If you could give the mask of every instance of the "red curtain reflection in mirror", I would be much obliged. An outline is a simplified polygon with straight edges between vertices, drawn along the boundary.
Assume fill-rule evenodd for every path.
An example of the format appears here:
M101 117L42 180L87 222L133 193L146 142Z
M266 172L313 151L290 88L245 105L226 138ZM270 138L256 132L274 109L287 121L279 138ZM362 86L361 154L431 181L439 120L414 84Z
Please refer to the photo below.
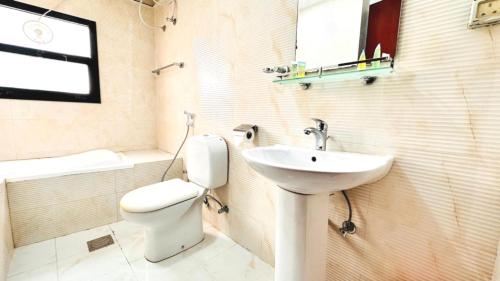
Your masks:
M378 44L380 43L382 47L382 52L390 54L394 59L397 49L397 44L401 11L401 0L384 0L377 3L370 5L369 19L367 36L366 53L368 58L371 58Z

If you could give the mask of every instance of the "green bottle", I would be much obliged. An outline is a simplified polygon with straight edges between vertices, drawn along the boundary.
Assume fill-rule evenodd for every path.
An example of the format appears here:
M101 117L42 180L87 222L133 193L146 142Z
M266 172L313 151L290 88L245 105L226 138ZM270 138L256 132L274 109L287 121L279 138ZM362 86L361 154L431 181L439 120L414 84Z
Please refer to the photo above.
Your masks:
M378 45L375 50L374 53L373 57L374 59L381 58L381 44L378 44ZM379 60L377 61L373 61L372 64L372 68L379 68L381 65L381 61Z

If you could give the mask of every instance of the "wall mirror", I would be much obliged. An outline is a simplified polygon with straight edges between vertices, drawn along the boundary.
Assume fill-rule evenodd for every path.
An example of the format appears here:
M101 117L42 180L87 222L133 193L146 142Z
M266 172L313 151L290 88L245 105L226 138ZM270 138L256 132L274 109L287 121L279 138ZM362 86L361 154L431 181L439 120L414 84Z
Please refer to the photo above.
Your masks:
M376 47L380 44L382 53L388 54L394 58L396 54L402 0L298 0L298 14L296 56L297 61L305 62L308 69L324 66L333 66L343 63L357 61L364 49L367 59L373 58Z

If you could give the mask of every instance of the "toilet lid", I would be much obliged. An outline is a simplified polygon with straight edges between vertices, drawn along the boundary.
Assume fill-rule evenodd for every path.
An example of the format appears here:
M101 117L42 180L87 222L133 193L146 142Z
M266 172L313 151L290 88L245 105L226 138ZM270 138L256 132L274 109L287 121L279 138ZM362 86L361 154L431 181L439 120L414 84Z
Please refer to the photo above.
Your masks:
M156 211L182 202L196 197L201 189L197 185L183 181L179 179L174 179L139 188L128 193L121 199L120 206L123 210L133 213L140 213Z

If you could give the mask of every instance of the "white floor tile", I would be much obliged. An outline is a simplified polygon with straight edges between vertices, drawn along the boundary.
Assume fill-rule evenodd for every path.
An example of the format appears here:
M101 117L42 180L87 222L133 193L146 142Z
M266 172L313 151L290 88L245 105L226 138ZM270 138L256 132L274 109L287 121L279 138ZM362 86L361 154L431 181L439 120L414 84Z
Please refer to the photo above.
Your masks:
M59 281L135 281L136 279L131 268L118 245L115 244L95 251L85 255L74 256L63 260L58 260L58 269Z
M209 226L208 227L204 227L205 237L203 241L197 245L192 248L187 250L185 254L191 257L193 257L205 263L222 252L236 245L232 240L214 228Z
M52 263L38 268L30 271L26 271L12 276L7 278L7 281L56 281L57 279L57 267L56 263Z
M272 280L273 272L272 267L262 261L257 257L238 245L236 245L228 250L224 251L209 261L204 264L211 275L216 277L218 281L249 281Z
M128 238L128 236L134 235L138 233L142 233L144 229L144 227L138 224L131 223L123 220L109 225L113 232L117 237L118 238Z
M272 281L274 272L271 267L218 231L209 225L203 226L206 235L204 241L192 248L160 263L150 263L143 258L144 246L144 236L142 227L123 221L114 224L23 247L16 249L7 281L181 281ZM89 253L86 241L111 234L116 242L112 245Z
M153 263L149 262L144 259L136 261L132 263L132 268L139 281L166 281L164 280L173 281L216 281L202 265L202 263L195 259L190 257L188 258L182 254L178 255L158 263Z
M131 262L141 259L143 259L145 246L144 243L144 231L142 226L123 221L116 223L110 225L110 226L115 236L117 241L122 249L128 261Z
M34 270L42 267L49 264L56 262L56 258L55 243L54 239L45 241L17 248L16 249L13 256L12 262L11 262L8 276L12 276L20 273Z
M88 254L88 250L87 241L89 241L103 236L112 234L111 230L108 225L92 229L75 233L62 237L56 238L56 246L57 258L60 260L68 258L75 256Z

